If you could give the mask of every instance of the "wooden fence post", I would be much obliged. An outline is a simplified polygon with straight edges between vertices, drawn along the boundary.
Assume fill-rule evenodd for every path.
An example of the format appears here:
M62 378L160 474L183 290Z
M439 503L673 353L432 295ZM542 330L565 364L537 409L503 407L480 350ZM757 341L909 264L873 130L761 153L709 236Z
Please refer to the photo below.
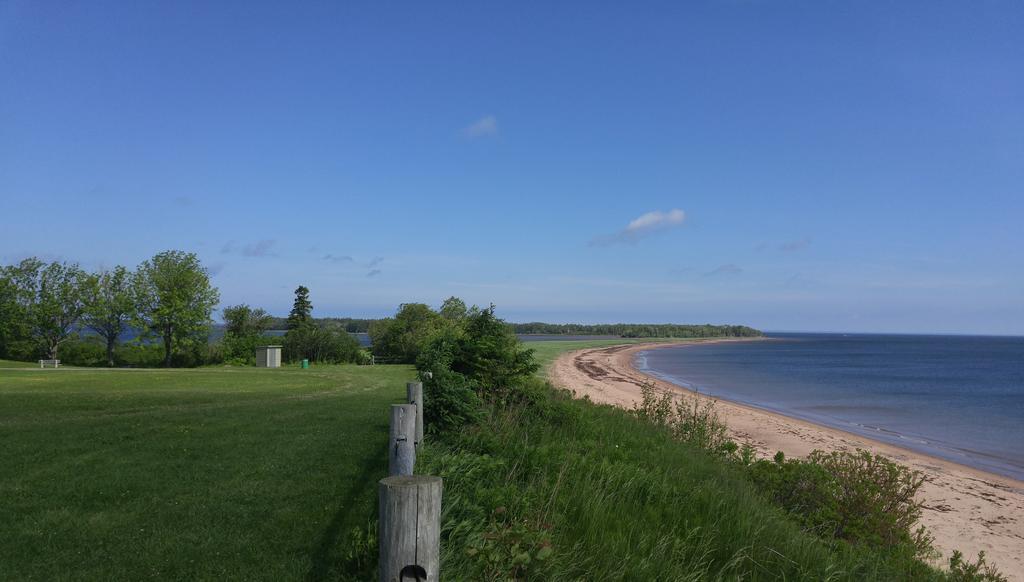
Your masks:
M423 421L423 386L421 382L408 382L407 389L408 403L416 405L415 447L419 448L423 441L424 426Z
M379 512L380 582L418 581L437 582L439 577L440 521L441 502L443 485L441 477L416 475L418 476L394 476L383 479L379 482Z
M409 404L391 405L390 433L389 438L389 476L412 475L415 462L415 447L414 443L415 435L416 406Z

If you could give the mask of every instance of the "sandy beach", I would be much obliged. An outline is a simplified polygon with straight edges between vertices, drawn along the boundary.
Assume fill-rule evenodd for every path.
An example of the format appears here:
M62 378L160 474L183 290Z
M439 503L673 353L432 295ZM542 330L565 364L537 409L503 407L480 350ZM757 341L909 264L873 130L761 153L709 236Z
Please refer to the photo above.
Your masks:
M803 457L815 449L832 450L864 449L889 457L925 474L928 479L919 494L926 503L922 521L935 538L935 547L946 557L956 548L972 559L981 551L1010 579L1024 582L1024 482L989 473L835 429L721 399L715 399L717 412L736 441L752 445L762 457L770 457L780 450L790 457ZM679 344L649 343L586 349L564 354L552 364L548 374L554 385L574 391L578 397L587 396L594 401L629 408L639 399L641 382L652 381L661 389L701 398L707 398L640 372L632 365L636 352Z

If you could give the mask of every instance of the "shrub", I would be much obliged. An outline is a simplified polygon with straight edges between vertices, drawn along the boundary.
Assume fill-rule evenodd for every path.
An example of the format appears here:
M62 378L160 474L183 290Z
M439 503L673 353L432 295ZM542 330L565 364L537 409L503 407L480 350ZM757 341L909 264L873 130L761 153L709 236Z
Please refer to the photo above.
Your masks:
M283 356L286 361L293 362L304 359L308 359L313 362L330 363L349 363L359 361L361 349L356 339L343 330L318 327L312 324L305 324L290 330L285 334L283 344Z
M429 375L421 373L424 386L424 401L430 404L424 408L424 422L429 433L435 434L475 422L480 418L482 402L477 395L474 384L463 375L453 372L445 366L433 366L428 369Z
M948 562L949 568L949 579L955 582L1008 582L1007 578L1000 573L994 566L986 562L984 552L980 552L976 561L972 563L963 559L963 554L959 551L954 551Z
M916 526L920 518L922 505L913 498L925 480L921 474L886 458L863 450L833 452L815 451L805 460L786 460L780 452L774 462L758 461L749 467L749 476L761 492L796 518L806 529L826 538L834 538L895 552L906 552L915 557L929 557L933 552L930 537L923 526Z
M401 304L395 317L375 321L368 327L374 356L383 358L392 363L415 363L422 351L435 333L444 324L441 316L425 304L417 303Z
M641 401L634 405L633 413L640 418L664 428L675 438L709 452L724 456L747 455L747 450L741 450L728 438L726 425L718 417L713 401L709 399L689 398L680 394L674 394L658 389L652 382L646 381L641 384Z
M74 337L62 344L60 351L59 358L64 365L83 366L93 367L107 365L106 347L101 337L91 335Z
M858 449L855 453L840 451L831 452L813 451L807 461L821 467L834 478L838 517L836 537L883 548L904 547L912 549L915 556L926 556L932 552L931 539L923 526L915 528L922 511L922 503L913 499L925 480L922 474L879 455Z
M749 474L756 487L766 495L770 500L790 513L805 529L825 538L838 538L839 525L839 515L837 486L834 476L817 464L799 460L787 461L780 452L773 461L763 460L755 462L748 468Z
M509 325L495 316L493 305L484 310L474 309L461 320L451 322L437 329L423 348L417 360L417 367L424 382L424 399L431 404L425 408L425 421L432 432L439 432L478 420L482 403L504 406L514 404L535 406L549 396L550 390L544 382L535 382L532 376L538 367L533 358L533 351L522 347Z

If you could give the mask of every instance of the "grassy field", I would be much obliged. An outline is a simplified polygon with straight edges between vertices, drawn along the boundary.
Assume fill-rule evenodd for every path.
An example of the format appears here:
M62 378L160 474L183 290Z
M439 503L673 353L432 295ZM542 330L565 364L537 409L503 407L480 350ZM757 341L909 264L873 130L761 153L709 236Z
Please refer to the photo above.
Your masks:
M4 360L0 359L0 369L9 368L33 368L38 367L38 363L34 363L18 361Z
M539 373L546 376L547 370L557 357L564 352L588 348L656 341L651 339L601 339L599 340L565 340L526 342L526 347L533 349L535 358L540 367Z
M3 363L0 380L0 580L122 579L336 579L348 569L349 532L375 519L376 480L386 475L387 406L404 399L404 382L414 377L410 366L293 368L277 370L237 369L159 370L16 370Z

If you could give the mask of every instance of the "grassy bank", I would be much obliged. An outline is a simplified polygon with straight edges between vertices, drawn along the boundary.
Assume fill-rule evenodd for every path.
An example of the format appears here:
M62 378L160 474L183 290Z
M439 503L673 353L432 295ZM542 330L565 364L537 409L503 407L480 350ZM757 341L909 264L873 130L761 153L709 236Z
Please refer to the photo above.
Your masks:
M754 580L941 580L941 573L912 560L838 542L828 542L802 531L794 521L759 495L739 470L698 450L667 438L665 432L618 409L559 397L542 417L515 411L493 412L486 422L428 445L421 459L421 471L445 477L444 572L455 579L503 579L514 577L543 580L606 579L669 580L737 579Z
M376 481L386 474L387 405L404 399L404 384L414 373L406 366L338 366L303 370L209 369L187 370L0 370L0 540L0 580L233 579L336 579L352 568L346 560L353 544L349 533L375 519Z

